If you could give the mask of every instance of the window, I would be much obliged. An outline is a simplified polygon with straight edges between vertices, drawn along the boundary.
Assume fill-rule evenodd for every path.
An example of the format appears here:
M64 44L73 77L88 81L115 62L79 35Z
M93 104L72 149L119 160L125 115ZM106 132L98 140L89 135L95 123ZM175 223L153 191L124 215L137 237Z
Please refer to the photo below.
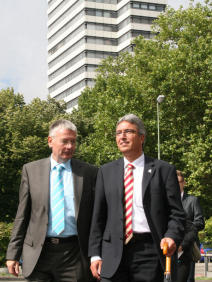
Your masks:
M143 5L141 2L140 7L140 9L148 9L148 5L144 3Z
M149 4L149 10L156 10L156 6L153 4Z

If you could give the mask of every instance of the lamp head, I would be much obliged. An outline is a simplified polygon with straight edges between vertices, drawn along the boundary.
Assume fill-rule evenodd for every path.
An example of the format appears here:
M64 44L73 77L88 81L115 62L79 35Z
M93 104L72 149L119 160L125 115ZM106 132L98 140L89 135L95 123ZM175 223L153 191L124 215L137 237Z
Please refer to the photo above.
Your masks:
M160 103L162 103L165 97L164 95L159 95L157 98L157 102Z

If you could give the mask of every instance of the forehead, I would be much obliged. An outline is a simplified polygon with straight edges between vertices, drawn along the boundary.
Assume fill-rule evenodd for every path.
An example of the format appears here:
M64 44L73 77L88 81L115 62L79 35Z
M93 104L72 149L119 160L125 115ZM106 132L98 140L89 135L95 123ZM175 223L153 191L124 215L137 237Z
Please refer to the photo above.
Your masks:
M116 129L116 130L131 129L137 129L137 126L134 124L127 121L121 121L123 122L119 123Z
M76 132L72 130L65 128L59 128L55 130L54 134L56 137L63 138L76 138Z

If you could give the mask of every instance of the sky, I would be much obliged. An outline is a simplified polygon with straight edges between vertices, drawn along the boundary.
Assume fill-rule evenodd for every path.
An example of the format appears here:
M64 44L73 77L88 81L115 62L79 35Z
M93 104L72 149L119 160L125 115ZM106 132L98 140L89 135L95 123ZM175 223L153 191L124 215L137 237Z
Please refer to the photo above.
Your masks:
M43 100L47 98L48 93L47 88L47 0L0 0L0 90L9 87L13 87L16 93L22 94L26 103L30 103L34 97L38 97ZM181 5L186 8L189 4L189 0L168 0L168 5L176 9ZM202 3L205 1L203 0L196 1Z

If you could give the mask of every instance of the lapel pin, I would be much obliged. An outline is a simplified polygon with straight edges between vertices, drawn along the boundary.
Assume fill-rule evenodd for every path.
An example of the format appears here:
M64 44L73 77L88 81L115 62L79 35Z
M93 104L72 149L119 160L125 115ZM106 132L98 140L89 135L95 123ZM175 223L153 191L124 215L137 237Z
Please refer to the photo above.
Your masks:
M151 173L153 171L150 169L149 168L148 173Z

